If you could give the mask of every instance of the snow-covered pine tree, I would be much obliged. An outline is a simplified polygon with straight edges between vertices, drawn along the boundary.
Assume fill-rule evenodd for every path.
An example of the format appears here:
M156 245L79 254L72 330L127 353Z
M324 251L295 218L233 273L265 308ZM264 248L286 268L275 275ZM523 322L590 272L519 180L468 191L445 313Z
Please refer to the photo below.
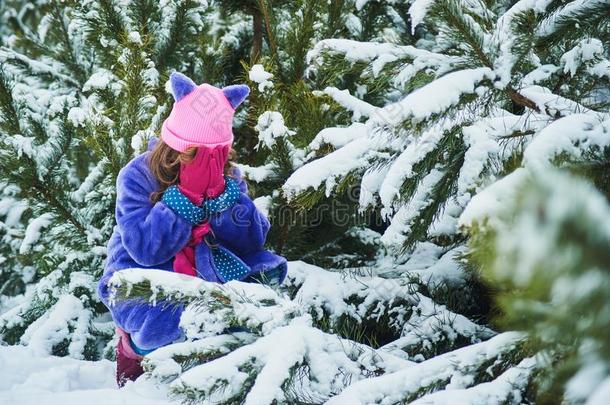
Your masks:
M320 97L311 90L324 84L325 78L319 77L316 84L306 78L306 53L319 39L337 37L358 40L371 40L383 38L412 38L408 22L399 3L389 2L334 1L330 2L308 1L287 2L279 8L267 1L259 1L258 9L266 23L263 35L266 52L252 65L247 66L252 90L247 119L255 133L241 138L249 141L245 150L252 165L241 165L241 169L254 186L253 190L261 206L268 212L273 224L270 236L270 245L290 259L302 259L316 264L346 267L365 264L371 260L379 249L377 238L365 229L379 221L378 217L359 216L357 210L357 190L346 190L346 196L320 199L315 207L290 204L280 189L287 178L304 163L328 148L327 142L331 135L332 130L321 133L322 129L332 127L348 118L328 97ZM349 77L345 77L346 83L353 80Z
M312 74L335 78L338 87L327 87L322 90L354 115L334 137L350 141L303 165L287 181L282 190L292 201L311 206L324 195L336 195L360 183L360 205L362 210L378 210L392 222L380 238L386 246L410 260L431 242L446 255L467 253L463 247L471 229L459 227L462 211L483 188L496 187L498 196L514 196L517 190L510 181L494 184L521 167L533 176L543 175L551 166L561 166L587 175L606 197L610 191L607 172L610 156L608 122L610 68L608 43L609 1L415 1L411 5L412 26L422 31L415 48L407 44L350 41L333 39L320 41L309 54ZM527 382L543 362L523 357L535 351L516 346L508 363L516 364L504 373L493 372L491 385L481 384L478 375L463 385L465 398L475 404L493 393L495 401L520 402L525 394L535 398L537 390ZM563 350L574 351L592 341L595 346L596 328L606 326L607 320L590 316L593 327L560 337L560 333L545 335L547 347L555 349L571 337L580 342ZM467 254L487 256L488 261L468 260L466 268L485 266L504 257L503 244L490 251L494 228L489 234L471 236L478 241ZM360 394L372 398L416 399L421 393L414 397L396 395L395 386L375 388L377 395L365 392L381 385L382 378L374 386L364 382L355 384L336 398L355 400ZM464 308L463 298L477 296L471 275L467 275L466 292L459 295L430 293L459 312ZM550 239L544 254L563 249L562 241L555 241L548 235L537 236L533 228L530 235L519 234L525 250L528 238ZM535 332L554 321L535 320L512 324L517 328ZM521 250L510 255L501 269L509 274L527 252ZM585 258L574 258L565 273L581 271L586 278L588 265ZM593 389L574 392L584 376L571 385L566 400L585 398ZM595 251L598 242L584 238L577 249ZM456 392L422 397L422 401L445 401ZM516 384L517 390L502 396L493 391L507 384ZM600 382L607 374L607 361L602 359L595 379ZM524 300L506 310L509 316L520 316ZM595 290L581 301L596 300L596 308L605 309ZM533 294L549 294L549 286L532 286ZM592 235L605 234L604 225L585 230ZM553 229L560 229L569 219L554 218ZM607 271L609 265L599 253L596 264ZM549 267L529 263L535 275ZM342 80L347 74L357 78L349 87ZM519 274L492 278L494 285ZM590 371L582 356L577 363L586 371ZM501 205L493 197L484 204ZM568 328L569 321L563 321L561 327Z
M355 139L296 171L283 187L287 196L310 205L326 194L347 189L344 183L360 183L360 204L363 209L380 207L383 215L392 221L382 238L385 243L402 251L412 249L418 241L432 240L444 246L460 242L456 219L477 190L521 165L525 148L542 130L563 117L584 112L593 121L608 109L607 2L500 1L492 2L450 0L446 1L414 1L410 9L414 27L422 26L425 32L416 47L391 43L368 43L330 39L319 42L309 54L312 74L335 78L337 84L348 74L358 78L350 88L327 87L322 90L353 114L340 135ZM530 160L548 161L564 152L559 148ZM572 151L594 148L596 144L586 144ZM579 29L572 29L578 20L583 22Z
M244 29L236 16L224 21L218 17L218 12L197 1L177 0L162 3L148 1L123 3L114 1L44 1L35 8L31 2L3 2L1 15L9 30L4 29L0 54L0 164L3 188L2 212L3 224L0 234L8 243L2 245L2 255L12 262L2 268L20 268L19 275L33 268L32 284L19 302L11 302L13 308L2 315L0 325L3 342L28 344L42 352L97 359L113 333L113 327L95 293L96 282L102 272L106 243L114 225L115 179L121 167L146 147L147 140L156 134L171 102L164 86L170 70L180 70L214 83L228 78L232 71L221 68L242 50L237 37ZM12 203L10 212L5 208Z
M169 296L189 304L182 321L188 340L156 351L144 359L148 375L166 384L177 397L197 404L205 398L217 403L288 404L448 403L459 397L462 403L523 403L562 380L540 372L548 363L532 355L541 349L553 361L567 360L566 375L581 379L594 371L596 382L607 377L607 351L603 340L606 279L598 270L608 263L599 247L607 244L602 197L595 197L595 210L587 219L587 229L573 224L576 211L562 209L556 217L534 217L551 234L542 256L525 271L534 284L515 295L511 289L524 281L510 271L536 230L530 227L532 205L552 213L547 201L561 202L571 187L582 192L581 208L592 189L558 175L537 178L556 164L588 175L607 196L608 9L606 1L475 1L468 0L365 1L347 2L288 2L272 9L267 2L221 2L223 9L207 8L201 16L206 44L198 43L187 58L178 58L179 68L200 77L222 77L225 71L215 63L231 45L262 66L247 66L257 87L245 122L256 128L261 149L252 153L256 138L243 136L240 150L250 166L241 168L255 183L259 206L268 206L273 220L283 207L312 208L328 199L337 200L359 185L359 208L383 214L392 223L381 238L392 253L375 252L367 261L330 259L331 271L292 261L286 286L276 289L250 284L212 285L169 273L129 271L119 273L112 279L117 299L137 296L154 302ZM75 7L68 26L99 28L78 38L77 45L92 40L91 75L86 74L65 121L93 152L84 167L97 167L108 152L119 166L155 132L168 102L161 84L170 67L156 56L171 30L156 20L171 7L157 12L154 2L138 2L125 9L105 0ZM597 252L584 266L575 259L549 271L560 276L556 289L571 278L586 285L586 277L599 277L592 296L574 297L580 314L589 306L600 311L588 314L582 327L561 338L539 333L549 326L558 331L569 326L569 317L554 318L535 313L531 320L514 319L528 298L566 314L565 303L549 302L548 263L539 264L549 252L564 249ZM478 283L460 265L483 269L492 282L505 285L511 300L502 301L509 326L531 333L497 332L466 317L486 315L478 303ZM48 55L30 54L30 58L8 58L9 94L22 82L13 69L53 65L27 83L33 88L60 92L45 77L67 71ZM112 169L107 169L86 195L112 194ZM299 253L297 228L288 228L285 252ZM575 229L585 238L557 239L556 229ZM530 195L513 185L529 176L536 191ZM380 239L371 228L353 230L357 238ZM47 212L29 202L24 221ZM477 199L489 202L504 210L489 212L477 209ZM312 249L309 258L322 263L329 250ZM580 401L593 391L571 390L566 398ZM252 29L252 46L246 53L239 45ZM69 178L76 188L83 181L74 168ZM13 312L8 325L28 324ZM67 251L80 258L81 250L66 241ZM301 252L318 245L304 237ZM317 40L306 64L304 50ZM105 230L101 218L86 223ZM198 54L212 57L211 65L194 57ZM364 266L345 272L337 268L355 264ZM513 229L525 236L520 240L510 239ZM600 360L593 369L587 367L595 354ZM241 332L226 334L227 328L242 328ZM503 207L502 200L521 195ZM27 48L10 48L28 56ZM84 268L91 276L100 269ZM37 243L49 243L46 233ZM310 86L323 91L312 95Z
M502 327L529 332L531 347L540 352L538 359L540 366L534 380L537 403L606 403L610 389L610 343L607 338L610 322L609 310L610 304L610 257L607 247L610 242L610 203L591 183L571 175L550 169L533 173L520 168L475 196L462 217L462 222L470 228L473 261L482 269L485 277L498 288L498 300L502 315L499 321ZM606 124L605 137L610 127Z
M4 300L23 293L25 288L25 284L30 280L33 274L34 268L26 263L21 262L18 257L29 215L26 202L18 197L19 189L16 185L2 181L2 195L0 199L0 235L1 239L0 250L0 308ZM0 46L8 46L14 38L12 34L17 28L14 24L15 20L14 16L19 12L23 13L21 19L31 21L41 18L34 7L22 7L20 11L16 9L17 2L1 2L0 7ZM1 113L10 114L10 110L7 106L10 101L4 98L1 103L2 107ZM0 87L5 88L9 87L6 80L3 76Z
M170 391L180 398L196 403L206 399L221 403L323 403L327 401L341 403L410 402L447 386L467 388L496 379L504 389L498 395L507 400L514 398L506 386L514 382L522 390L526 390L533 360L525 359L524 336L518 333L507 333L496 336L493 331L451 311L443 302L469 312L473 300L465 299L455 304L445 296L449 286L456 297L463 291L473 292L456 262L464 247L442 246L427 242L420 244L399 263L394 256L377 255L373 266L361 267L357 271L343 272L336 268L329 271L297 262L291 262L287 285L277 290L233 283L220 287L191 281L175 275L137 272L117 274L113 279L118 299L137 296L155 301L167 297L184 300L189 306L181 321L188 338L187 342L169 346L147 357L146 368L150 376L169 382ZM271 59L250 68L250 78L259 87L250 103L261 145L271 152L260 167L240 166L248 177L258 183L257 192L270 193L272 211L286 206L285 195L277 194L277 185L296 169L308 171L313 163L299 168L305 162L336 148L340 151L355 140L368 138L367 125L356 121L367 114L358 114L348 129L338 126L350 117L337 112L337 105L309 104L307 88L299 92L290 89L291 82L281 77L277 71L291 70ZM324 196L324 191L313 190L311 194L300 195L296 200L306 208L314 208ZM300 180L307 182L330 177L336 173L321 165ZM360 160L352 160L354 146L342 155L334 154L336 165L362 164ZM367 83L356 83L365 98L385 100L383 91L366 93ZM371 48L346 40L340 40L353 45L354 54ZM310 131L325 122L336 125L320 132ZM246 328L239 334L222 333L231 327ZM302 11L296 14L301 27L308 28L299 18L308 14ZM314 115L319 107L329 117ZM300 127L312 115L317 120ZM371 149L369 144L363 143L356 148ZM323 83L333 78L313 78ZM320 97L321 103L329 103L330 98ZM341 345L335 345L337 334ZM257 201L268 204L270 199ZM332 262L337 267L344 263Z

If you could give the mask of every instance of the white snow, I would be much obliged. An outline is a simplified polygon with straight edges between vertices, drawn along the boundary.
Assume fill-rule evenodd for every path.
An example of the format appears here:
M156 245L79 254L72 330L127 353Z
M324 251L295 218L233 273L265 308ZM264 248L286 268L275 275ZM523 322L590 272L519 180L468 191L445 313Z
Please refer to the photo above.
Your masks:
M415 28L423 22L428 11L434 0L414 0L408 11L411 18L412 31L415 32Z
M167 405L177 403L168 399L167 394L163 387L153 385L151 381L141 379L134 383L130 383L122 389L117 388L115 378L115 364L107 360L95 361L88 361L40 355L23 346L0 346L0 403L19 405L45 404L80 405L113 405L117 404L142 405Z
M510 144L503 138L508 137L516 133L536 132L548 124L548 117L531 114L526 117L511 115L503 115L496 117L486 118L462 129L465 143L468 147L458 179L458 188L456 198L458 205L463 208L470 201L471 195L476 195L485 184L485 178L483 172L487 166L498 159L503 159L510 156L503 156L502 149L509 149ZM523 141L522 145L527 145L527 141ZM487 180L494 181L495 177Z
M318 150L323 145L330 145L335 148L339 148L358 138L366 137L367 133L367 129L365 124L359 123L356 122L347 127L328 127L319 132L309 145L310 150Z
M555 121L543 129L534 139L524 152L524 163L528 168L543 170L553 164L553 159L561 154L576 159L582 158L584 153L588 152L595 148L603 149L610 146L610 138L607 134L610 130L610 120L600 121L603 117L597 114L574 114Z
M326 196L330 195L336 184L336 179L344 176L354 170L363 168L366 164L366 158L371 155L374 143L372 139L368 137L354 139L343 147L319 159L313 161L295 171L286 181L282 188L285 194L290 198L296 195L296 194L309 188L318 189L323 183L326 188Z
M297 381L292 383L304 385L318 395L323 397L340 390L348 383L361 379L367 368L373 368L378 364L385 364L389 369L410 367L411 363L381 351L372 353L362 345L339 338L335 335L325 333L311 326L311 316L305 315L294 319L287 325L273 330L267 335L248 345L240 347L224 356L193 368L185 372L170 385L176 391L186 390L204 392L209 395L209 401L223 403L243 389L249 378L248 368L253 368L257 374L243 404L252 405L268 405L277 401L281 403L291 403L287 398L288 393L284 388L284 382L289 378L291 369L306 362L309 368L310 380L306 383ZM218 379L224 380L226 385L221 387L215 386Z
M285 138L293 135L295 133L286 127L284 119L281 113L274 111L267 111L259 116L257 126L256 124L255 129L259 134L259 141L267 147L270 148L275 144L277 138Z
M610 377L607 377L602 383L597 386L595 390L589 398L586 403L586 405L605 405L610 397Z
M273 177L276 171L277 167L275 163L271 162L262 166L250 166L245 164L237 163L233 163L240 171L243 176L249 180L256 182L261 182Z
M442 170L434 169L423 178L420 185L412 198L393 215L390 225L385 231L381 239L382 242L387 246L399 249L401 248L409 233L413 224L412 222L420 211L433 203L432 194L433 189L445 174Z
M499 214L506 206L514 201L516 197L515 190L526 181L530 175L527 169L519 168L514 171L505 177L497 181L472 198L472 199L460 217L459 222L459 226L471 226L476 223L480 224L486 219L491 220Z
M510 81L512 72L512 68L517 61L517 57L513 52L514 43L517 39L513 34L514 26L513 22L516 17L530 10L539 13L543 12L553 0L519 0L498 19L495 31L493 35L495 42L500 45L500 54L495 63L495 70L502 82L496 84L499 86L507 85Z
M411 405L451 405L455 404L466 405L477 405L482 404L491 405L512 404L517 405L522 403L522 391L526 389L529 382L530 375L536 370L536 362L534 358L526 358L516 366L510 368L494 380L489 382L480 384L470 388L463 388L453 389L450 384L445 390L426 395L411 403Z
M557 30L558 22L563 21L566 19L573 18L575 14L590 7L598 7L605 4L610 4L610 0L576 0L565 3L565 6L560 8L552 14L550 18L545 19L543 23L538 28L536 34L542 37L550 35ZM546 4L551 2L553 0L520 0L523 2L529 1L530 2Z
M591 112L591 110L574 101L562 97L555 94L548 89L540 86L531 86L520 90L522 95L535 102L539 110L553 117L560 116L566 116L572 114Z
M418 123L446 110L459 102L461 95L474 93L480 82L486 79L493 79L494 74L488 67L462 70L450 73L410 93L402 100L379 109L367 124L372 125L398 125L410 119L413 123Z
M104 89L108 88L110 84L116 82L117 80L116 76L110 71L105 69L99 69L90 76L83 86L83 91L85 92L93 90L97 90Z
M547 64L538 67L529 73L524 77L522 81L524 85L529 86L534 85L540 82L545 80L558 71L559 67L551 64Z
M265 71L264 66L260 64L256 64L251 67L249 74L249 79L254 82L258 84L258 89L262 94L267 89L273 88L273 82L270 80L275 76L270 73Z
M140 33L135 31L133 31L128 34L128 40L133 43L140 45L142 45L142 41Z
M50 225L53 218L53 215L49 213L46 213L30 221L26 229L25 234L19 249L19 254L25 254L29 252L34 244L39 240L42 230Z
M601 40L590 38L581 41L574 47L563 55L560 60L562 62L564 69L564 73L568 73L573 77L581 66L582 65L600 58L604 56L604 48Z
M363 117L366 118L371 116L377 111L377 107L374 106L351 95L348 90L340 90L334 87L326 87L324 93L328 95L340 105L353 112L353 120L356 121Z
M261 196L254 199L253 202L258 210L264 215L269 218L269 211L272 205L272 197L270 196Z
M90 311L84 308L83 303L73 295L67 294L61 296L56 304L48 311L30 325L26 330L21 338L21 342L25 344L35 353L39 355L46 355L51 354L54 346L67 339L71 339L68 348L69 355L74 358L82 358L83 350L89 336L88 329L92 315Z
M29 206L26 201L22 200L18 200L12 197L3 197L0 201L0 216L4 217L3 224L9 227L15 227L19 225L22 216L26 210L28 210Z
M367 208L375 204L375 195L379 193L380 188L387 176L389 166L385 165L380 167L375 167L367 169L363 175L361 182L359 201L359 208L362 212Z
M399 195L402 184L413 175L413 166L418 162L425 158L426 155L433 150L442 137L445 136L445 130L448 130L453 123L449 122L445 122L434 126L430 129L422 133L418 138L414 139L396 159L392 163L379 189L379 196L383 207L381 212L387 215L391 213L395 200Z
M327 401L326 405L348 405L393 404L401 401L409 395L436 384L444 385L444 381L454 379L461 374L460 370L467 370L474 365L483 363L488 359L495 357L508 350L523 339L524 335L514 332L506 332L487 341L462 348L446 354L440 355L408 368L393 373L389 373L378 377L366 379L352 384L339 394ZM453 388L467 388L464 383L468 380L463 380L462 384L453 384Z

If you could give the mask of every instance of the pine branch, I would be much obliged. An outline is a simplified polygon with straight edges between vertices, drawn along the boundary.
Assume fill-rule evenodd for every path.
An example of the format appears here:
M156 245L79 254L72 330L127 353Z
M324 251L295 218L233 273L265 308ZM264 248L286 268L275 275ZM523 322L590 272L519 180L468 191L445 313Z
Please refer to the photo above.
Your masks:
M169 35L161 44L152 59L155 63L156 68L161 72L170 66L177 66L182 56L189 47L191 39L188 35L191 29L196 29L195 25L195 21L192 16L200 6L199 2L192 0L181 0L177 5L173 20L169 30Z
M485 37L488 33L468 14L461 3L457 0L449 0L445 1L435 1L430 8L429 15L436 15L445 22L450 30L450 34L454 36L455 43L463 42L468 45L472 53L481 64L489 68L493 68L493 55L489 55L484 51L485 45Z
M328 405L347 403L358 405L377 402L383 400L391 403L410 402L430 393L441 390L460 376L468 376L470 382L467 386L474 381L488 381L523 359L526 355L523 349L524 335L516 333L506 332L487 341L456 350L396 372L354 383L339 394L328 401Z
M274 62L280 81L285 82L285 77L277 43L275 29L275 21L274 16L267 3L268 0L256 0L260 11L263 17L265 23L266 37L271 53L271 57Z
M73 46L74 42L69 33L66 24L66 19L64 16L66 6L57 1L53 1L51 8L51 15L53 16L61 38L62 49L63 53L56 52L56 59L60 60L64 59L64 55L67 54L65 61L66 64L80 84L84 84L87 74L81 65L77 57L76 52ZM61 59L57 57L61 55ZM78 86L78 87L80 91L80 86Z
M4 70L4 65L0 62L0 112L2 113L0 116L0 122L5 133L10 134L18 134L22 133L21 127L19 121L19 116L17 111L15 102L12 95L12 86Z
M559 42L565 42L572 41L585 35L594 36L599 33L603 33L605 28L610 20L610 5L607 0L578 0L565 3L557 2L556 8L551 8L545 17L539 24L537 32L537 48L541 50L548 49L553 45ZM608 38L608 34L606 29L606 38Z

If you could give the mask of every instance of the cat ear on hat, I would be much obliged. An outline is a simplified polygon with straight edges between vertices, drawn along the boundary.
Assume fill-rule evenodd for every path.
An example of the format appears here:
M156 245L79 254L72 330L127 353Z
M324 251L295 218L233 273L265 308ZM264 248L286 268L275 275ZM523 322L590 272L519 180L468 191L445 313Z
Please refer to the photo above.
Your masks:
M246 85L233 85L222 88L223 93L233 108L234 109L241 105L248 96L250 92L250 88Z
M197 87L195 83L188 77L178 72L173 72L170 76L170 80L172 93L176 102L180 101L182 99L187 95L193 91Z

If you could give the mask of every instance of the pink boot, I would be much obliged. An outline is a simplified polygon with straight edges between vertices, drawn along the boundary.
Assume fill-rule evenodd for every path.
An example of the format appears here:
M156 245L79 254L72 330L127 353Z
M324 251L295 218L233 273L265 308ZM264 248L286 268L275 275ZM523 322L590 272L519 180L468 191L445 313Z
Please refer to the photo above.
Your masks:
M127 381L134 381L144 373L141 363L143 357L134 352L133 348L131 347L129 335L121 329L117 327L116 331L119 336L119 340L117 344L116 355L116 361L117 365L116 378L118 386L123 387Z

